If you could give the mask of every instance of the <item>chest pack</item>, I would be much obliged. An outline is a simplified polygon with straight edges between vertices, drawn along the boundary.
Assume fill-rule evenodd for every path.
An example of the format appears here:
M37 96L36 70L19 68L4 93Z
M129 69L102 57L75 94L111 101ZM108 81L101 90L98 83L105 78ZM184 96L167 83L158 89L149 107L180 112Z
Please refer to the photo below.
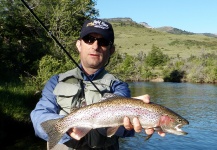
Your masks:
M71 112L72 109L77 108L94 103L98 102L101 98L102 97L101 95L91 83L90 81L84 81L81 75L81 71L77 68L74 69L69 71L61 74L59 74L59 81L55 88L53 92L56 96L57 102L61 108L60 112L58 113L61 115L66 115ZM102 93L109 93L111 90L112 85L115 80L117 80L114 76L108 73L107 71L103 70L95 79L93 82L101 92Z

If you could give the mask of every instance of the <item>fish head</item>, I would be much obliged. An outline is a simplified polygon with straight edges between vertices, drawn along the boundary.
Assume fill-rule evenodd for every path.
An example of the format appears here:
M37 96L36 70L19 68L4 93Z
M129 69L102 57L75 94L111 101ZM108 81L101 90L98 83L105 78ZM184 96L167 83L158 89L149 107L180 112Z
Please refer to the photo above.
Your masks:
M184 125L188 125L189 123L186 119L176 114L163 114L160 119L160 122L159 122L161 129L165 132L174 134L179 135L184 135L189 134L181 129Z

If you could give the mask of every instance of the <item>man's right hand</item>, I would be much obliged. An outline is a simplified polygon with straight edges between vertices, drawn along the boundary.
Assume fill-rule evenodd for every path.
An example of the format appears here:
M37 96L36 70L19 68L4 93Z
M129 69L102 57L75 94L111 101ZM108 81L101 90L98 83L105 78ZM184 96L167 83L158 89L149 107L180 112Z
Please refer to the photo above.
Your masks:
M72 128L70 129L69 129L67 133L69 134L67 135L69 135L73 138L77 140L78 140L82 139L78 136L81 132L78 128Z

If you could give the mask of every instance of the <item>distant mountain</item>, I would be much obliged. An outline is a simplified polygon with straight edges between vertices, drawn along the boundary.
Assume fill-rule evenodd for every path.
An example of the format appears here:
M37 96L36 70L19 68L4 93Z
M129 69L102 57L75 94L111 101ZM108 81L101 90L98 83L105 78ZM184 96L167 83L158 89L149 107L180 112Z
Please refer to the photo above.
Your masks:
M137 23L130 18L128 17L123 18L119 17L117 18L103 18L103 20L110 22L128 22Z
M156 30L170 33L175 34L184 34L191 35L196 33L190 32L176 28L170 27L171 26L166 26L164 27L155 28Z
M140 24L147 28L154 28L152 27L147 23L145 22L140 22L142 23L138 23Z
M206 36L213 37L217 38L217 34L207 33L201 33Z
M146 22L142 22L138 23L132 20L132 19L128 17L122 18L124 17L120 17L116 18L104 18L103 20L110 22L121 22L127 24L141 25L147 28L152 29L163 32L167 32L173 34L182 34L191 35L195 34L204 35L209 37L213 37L217 38L217 34L211 33L195 33L183 30L169 26L160 27L156 28L152 27L147 23Z
M195 34L208 36L209 37L213 37L217 38L217 34L207 33L196 33L190 32L176 28L168 26L163 26L165 27L153 28L159 31L166 32L173 34L182 34L191 35Z

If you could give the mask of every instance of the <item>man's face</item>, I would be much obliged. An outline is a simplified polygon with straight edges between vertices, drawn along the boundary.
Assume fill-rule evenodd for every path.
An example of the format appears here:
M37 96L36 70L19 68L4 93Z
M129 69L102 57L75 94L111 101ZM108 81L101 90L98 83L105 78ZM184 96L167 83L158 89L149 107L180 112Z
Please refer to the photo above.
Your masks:
M113 52L110 53L111 47L110 45L106 46L100 46L99 43L101 43L97 40L95 40L92 44L90 43L85 42L85 39L82 39L77 41L76 45L80 54L80 57L81 63L84 69L90 69L88 68L95 69L99 69L104 66L107 62L110 56ZM103 38L102 35L94 33L90 33L92 34L88 34L94 38Z

